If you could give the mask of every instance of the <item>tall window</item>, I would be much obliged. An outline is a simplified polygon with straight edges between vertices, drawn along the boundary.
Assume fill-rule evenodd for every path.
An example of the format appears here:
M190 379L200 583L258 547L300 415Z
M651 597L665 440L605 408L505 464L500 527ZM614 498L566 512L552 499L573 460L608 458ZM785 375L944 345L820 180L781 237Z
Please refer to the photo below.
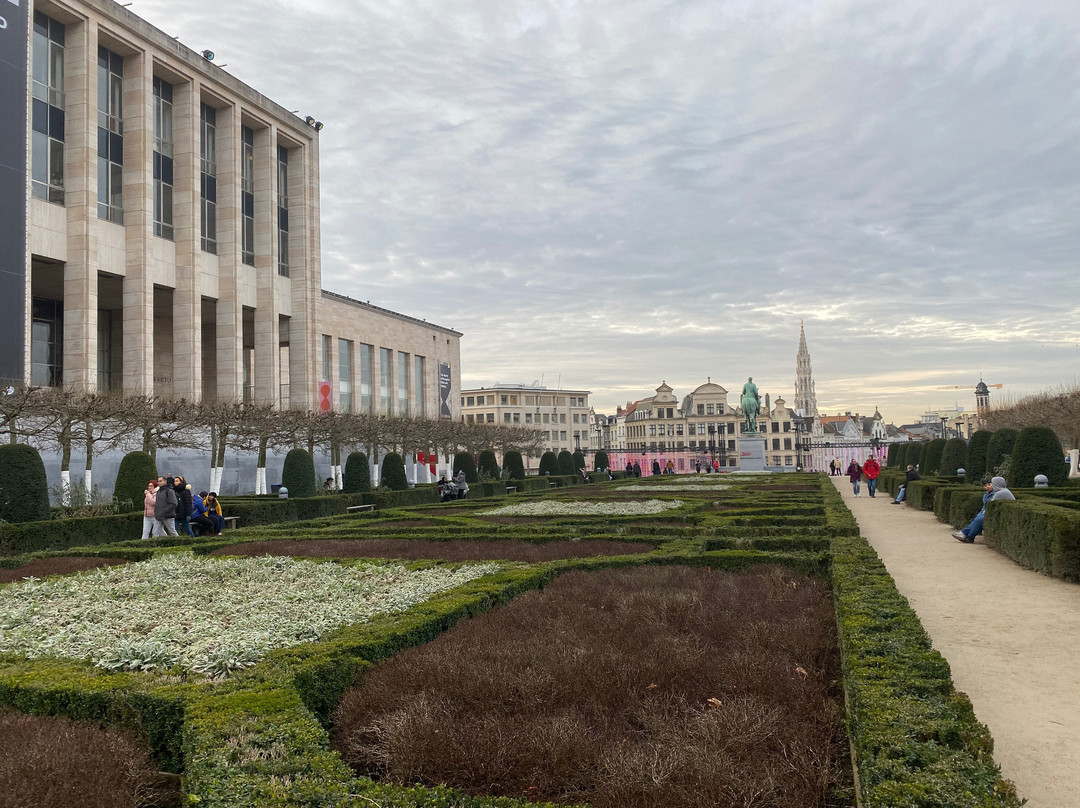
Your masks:
M123 86L123 61L121 56L99 46L98 53L98 214L99 218L123 224L123 141L122 118Z
M396 414L403 416L409 415L408 402L408 387L410 378L408 364L409 356L407 353L397 352L397 407Z
M353 342L348 340L338 339L338 370L339 392L339 406L342 412L353 412L353 387L352 383L353 371Z
M331 335L322 335L321 354L321 375L319 381L329 381L331 378Z
M216 109L204 103L201 106L200 173L201 223L201 250L217 254L216 223Z
M241 196L242 234L241 257L243 263L254 266L255 262L254 229L254 132L250 127L241 126L242 145L241 164Z
M289 230L288 207L288 152L286 148L279 145L277 150L278 160L278 200L277 204L278 226L278 274L284 276L289 277Z
M105 392L112 390L113 375L112 370L112 326L111 311L99 309L97 323L97 361L98 391Z
M32 302L32 374L31 378L32 384L42 386L61 386L63 382L62 372L63 316L63 306L62 301L34 298Z
M391 394L393 367L392 362L392 351L388 348L380 348L380 355L379 359L380 369L380 412L386 414L391 413Z
M413 394L415 405L415 414L419 417L426 417L425 376L425 358L422 356L413 356L414 373Z
M173 176L174 172L173 157L174 146L173 137L173 86L158 77L153 78L154 112L154 144L153 159L154 199L153 210L154 234L172 240L174 233L173 222Z
M64 205L64 155L65 125L64 73L65 41L63 24L35 10L33 40L33 91L32 114L32 194L36 198Z
M372 412L372 380L373 358L373 346L362 344L360 348L360 411L367 413Z

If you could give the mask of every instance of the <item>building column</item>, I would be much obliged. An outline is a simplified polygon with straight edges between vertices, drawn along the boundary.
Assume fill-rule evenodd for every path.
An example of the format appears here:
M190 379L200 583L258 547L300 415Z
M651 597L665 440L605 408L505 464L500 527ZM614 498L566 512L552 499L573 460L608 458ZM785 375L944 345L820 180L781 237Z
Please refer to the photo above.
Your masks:
M290 254L291 274L290 393L292 408L312 409L317 405L316 388L321 370L321 338L318 327L317 309L321 294L320 211L319 197L318 134L309 145L296 148L290 154L289 174L290 192Z
M174 333L173 389L176 396L199 401L202 391L202 301L199 277L201 222L199 212L199 85L195 82L173 85L174 189L175 292L173 299Z
M67 25L65 29L65 202L67 217L67 261L64 268L63 382L65 386L75 389L96 389L97 284L97 231L100 224L97 215L97 28L86 21Z
M218 290L216 347L217 357L217 392L220 399L241 401L243 394L243 304L241 297L239 276L241 264L241 251L240 178L241 174L240 111L233 107L223 107L216 110L217 204L217 242L219 275Z
M271 126L255 131L254 155L255 205L255 262L256 284L255 339L255 400L261 404L276 405L279 399L279 339L277 293L277 231L276 198L277 188L276 127Z
M155 373L154 288L148 265L153 211L153 86L152 62L144 53L124 59L124 182L123 195L126 256L123 290L123 389L126 394L151 394L171 391L171 373ZM155 382L155 376L167 376L169 381ZM100 227L110 226L103 222Z

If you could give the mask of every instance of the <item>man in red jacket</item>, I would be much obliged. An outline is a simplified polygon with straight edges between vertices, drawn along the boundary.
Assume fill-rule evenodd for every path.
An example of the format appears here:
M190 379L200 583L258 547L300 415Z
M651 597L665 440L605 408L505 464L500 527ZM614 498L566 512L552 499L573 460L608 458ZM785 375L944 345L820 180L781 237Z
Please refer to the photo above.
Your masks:
M871 455L863 465L863 472L867 479L867 486L870 497L875 497L876 491L876 481L880 472L880 463Z

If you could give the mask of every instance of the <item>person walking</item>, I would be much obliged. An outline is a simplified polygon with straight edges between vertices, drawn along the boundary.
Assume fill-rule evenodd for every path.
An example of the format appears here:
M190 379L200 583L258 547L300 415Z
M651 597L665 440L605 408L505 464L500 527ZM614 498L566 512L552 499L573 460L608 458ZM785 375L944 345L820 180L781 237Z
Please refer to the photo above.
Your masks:
M635 478L640 478L642 474L641 466L639 462L635 461L633 465L633 474Z
M158 484L156 480L150 480L144 492L144 510L141 540L159 536L160 532L156 530L155 517L155 510L157 495L157 488Z
M871 454L864 464L862 469L867 479L867 489L870 497L875 499L876 493L876 482L880 472L880 464L875 457Z
M983 503L982 508L965 528L951 534L954 538L963 543L974 543L975 538L982 533L985 518L986 504L990 501L1012 501L1016 498L1007 487L1005 477L994 477L984 484L985 492L982 499Z
M158 536L165 535L173 537L178 536L174 524L178 502L174 488L170 483L172 478L159 477L157 482L154 512L155 522L158 529Z
M912 482L921 479L921 478L914 466L909 464L907 467L904 484L900 488L897 496L891 504L898 505L902 504L905 500L906 496L907 485Z
M457 499L464 499L469 490L464 469L460 469L454 479L454 484L456 488L456 495Z
M846 472L853 487L854 496L858 498L860 491L860 482L862 474L862 470L855 458L852 458Z

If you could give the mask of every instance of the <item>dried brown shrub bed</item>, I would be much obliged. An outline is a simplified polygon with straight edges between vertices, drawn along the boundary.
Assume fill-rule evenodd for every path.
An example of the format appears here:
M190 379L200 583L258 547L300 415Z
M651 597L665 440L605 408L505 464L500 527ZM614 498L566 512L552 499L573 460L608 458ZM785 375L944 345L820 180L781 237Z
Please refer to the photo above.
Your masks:
M0 711L0 806L7 808L130 808L166 802L169 795L159 788L159 777L146 746L134 733L82 724L58 717L33 717Z
M634 554L649 552L654 548L648 543L592 541L557 541L539 544L523 541L432 541L401 539L371 539L367 540L320 540L256 542L231 545L212 551L213 555L239 555L248 556L281 555L332 558L354 558L437 559L453 561L509 560L531 563L561 559Z
M413 648L375 667L343 700L335 716L334 743L359 774L395 784L444 783L472 795L499 795L565 803L587 803L594 808L675 808L705 806L851 806L850 773L838 694L839 667L833 609L825 585L791 571L772 567L735 575L697 569L652 567L565 575L541 591L527 593L501 609L462 624L427 645Z
M107 566L126 564L126 560L117 558L106 558L67 556L33 560L14 569L0 568L0 584L7 583L31 577L41 578L51 575L71 573Z

